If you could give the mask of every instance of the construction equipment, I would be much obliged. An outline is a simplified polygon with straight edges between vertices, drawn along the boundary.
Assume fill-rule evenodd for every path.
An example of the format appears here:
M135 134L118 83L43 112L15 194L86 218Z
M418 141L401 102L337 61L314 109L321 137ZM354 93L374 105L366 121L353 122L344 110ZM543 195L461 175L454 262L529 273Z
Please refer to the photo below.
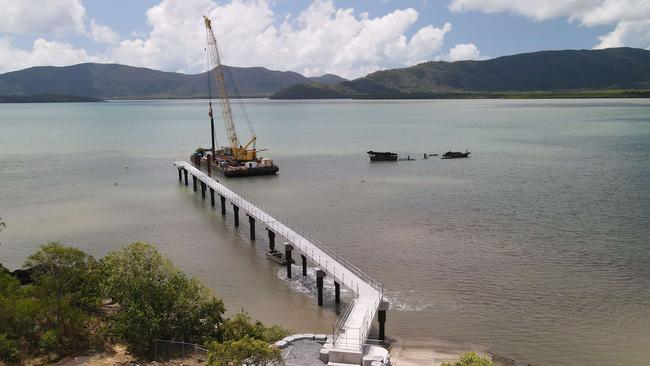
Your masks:
M258 157L258 153L263 150L256 150L256 142L257 138L247 118L245 118L252 138L244 146L240 143L233 120L230 102L225 82L224 72L226 68L222 65L217 41L212 28L212 23L210 19L204 16L207 42L207 52L209 68L207 77L208 81L209 101L209 114L211 126L211 136L212 144L211 149L198 148L191 156L191 161L199 168L205 167L209 176L213 170L219 171L226 177L243 177L267 175L276 175L279 169L272 159ZM222 147L217 150L215 146L216 139L212 106L212 73L217 89L227 136L230 145Z
M232 116L231 107L225 83L224 70L221 60L217 41L213 31L211 21L208 17L204 16L205 27L206 29L207 47L209 63L210 68L208 74L212 73L215 77L216 84L218 89L220 102L226 131L230 145L230 153L233 158L241 162L252 161L257 160L256 140L257 138L252 130L250 131L252 137L249 142L242 146L238 138ZM209 115L212 119L212 104L210 101L210 108ZM213 141L212 152L214 157L214 129L213 132ZM215 69L215 73L210 71Z

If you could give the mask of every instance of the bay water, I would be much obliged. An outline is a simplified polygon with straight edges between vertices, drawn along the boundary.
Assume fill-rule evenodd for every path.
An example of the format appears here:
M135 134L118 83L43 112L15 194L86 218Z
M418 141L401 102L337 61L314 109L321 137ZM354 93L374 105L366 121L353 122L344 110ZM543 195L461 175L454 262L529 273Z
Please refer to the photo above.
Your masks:
M387 335L405 338L450 338L488 345L490 349L536 365L648 365L650 359L650 100L473 100L399 101L274 101L255 99L234 101L233 110L242 142L249 136L245 119L250 119L258 137L258 146L281 167L279 176L221 180L225 184L328 245L383 283L391 306L387 323ZM282 268L265 258L268 242L261 226L255 242L249 242L247 220L235 229L230 207L225 217L178 181L174 160L187 160L195 147L210 145L206 100L174 101L115 101L102 103L0 104L0 216L8 225L0 234L0 263L11 269L21 267L26 257L46 241L60 241L100 257L118 247L138 240L153 243L187 273L197 277L223 299L231 313L242 309L263 322L278 323L299 332L330 332L337 311L331 291L326 291L326 307L317 307L312 277L285 281ZM417 160L391 163L370 163L365 151L393 151ZM423 159L423 154L470 149L471 158L455 160ZM218 142L225 143L221 119L217 118Z

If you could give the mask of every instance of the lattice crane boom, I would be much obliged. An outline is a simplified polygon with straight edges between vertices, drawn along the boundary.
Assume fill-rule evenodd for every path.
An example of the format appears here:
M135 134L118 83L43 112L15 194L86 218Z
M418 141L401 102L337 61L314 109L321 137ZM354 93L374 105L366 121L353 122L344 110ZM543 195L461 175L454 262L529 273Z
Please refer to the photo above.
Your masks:
M233 157L238 160L245 161L256 160L256 151L255 147L256 137L254 134L249 142L243 147L238 138L234 122L232 116L231 107L229 98L225 83L225 79L217 41L212 28L210 19L204 16L206 32L208 56L210 69L207 74L213 73L211 71L216 69L215 75L215 79L219 95L219 99L220 103L226 131L231 148ZM246 150L252 145L254 147L250 150Z

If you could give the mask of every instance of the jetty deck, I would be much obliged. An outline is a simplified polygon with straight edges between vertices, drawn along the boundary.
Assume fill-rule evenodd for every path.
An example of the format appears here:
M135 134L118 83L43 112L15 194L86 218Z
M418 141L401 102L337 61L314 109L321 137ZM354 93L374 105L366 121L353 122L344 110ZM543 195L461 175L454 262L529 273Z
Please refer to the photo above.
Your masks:
M332 278L336 283L354 293L354 299L341 314L333 326L334 339L333 346L329 351L329 363L342 363L359 364L363 355L363 349L377 311L384 311L383 318L380 316L381 337L383 337L383 323L385 319L385 309L388 305L383 300L383 286L344 258L323 245L314 241L280 221L194 166L190 163L185 161L177 161L173 164L179 169L179 180L183 169L185 176L185 184L188 185L187 174L191 174L196 185L196 180L202 182L201 189L209 188L214 206L214 191L221 196L222 212L225 212L224 203L224 198L231 202L234 208L244 210L247 215L254 220L251 224L251 237L254 237L254 222L263 223L268 230L285 238L291 245L291 250L298 251L314 265L318 267L316 273Z

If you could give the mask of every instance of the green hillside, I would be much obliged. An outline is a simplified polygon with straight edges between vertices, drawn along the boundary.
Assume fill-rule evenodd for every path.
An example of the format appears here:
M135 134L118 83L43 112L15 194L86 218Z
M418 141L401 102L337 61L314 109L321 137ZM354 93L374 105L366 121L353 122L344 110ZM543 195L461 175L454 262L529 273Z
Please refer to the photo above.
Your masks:
M435 61L419 64L408 68L379 71L358 79L342 82L334 86L310 85L292 86L273 95L272 98L318 98L320 94L323 99L333 93L358 98L382 98L386 97L405 98L447 97L457 94L466 97L488 97L496 93L505 93L506 97L515 96L519 93L558 91L570 91L575 95L588 91L607 89L650 89L650 51L630 48L614 48L601 50L579 50L545 51L507 56L481 61L463 61L453 62Z
M208 96L208 89L206 73L190 75L115 64L86 63L77 65L61 67L34 67L0 75L0 95L39 95L46 94L75 95L109 99L193 98ZM287 86L303 83L314 83L311 79L294 72L273 71L260 67L243 68L225 66L226 83L229 93L234 96L267 96Z

